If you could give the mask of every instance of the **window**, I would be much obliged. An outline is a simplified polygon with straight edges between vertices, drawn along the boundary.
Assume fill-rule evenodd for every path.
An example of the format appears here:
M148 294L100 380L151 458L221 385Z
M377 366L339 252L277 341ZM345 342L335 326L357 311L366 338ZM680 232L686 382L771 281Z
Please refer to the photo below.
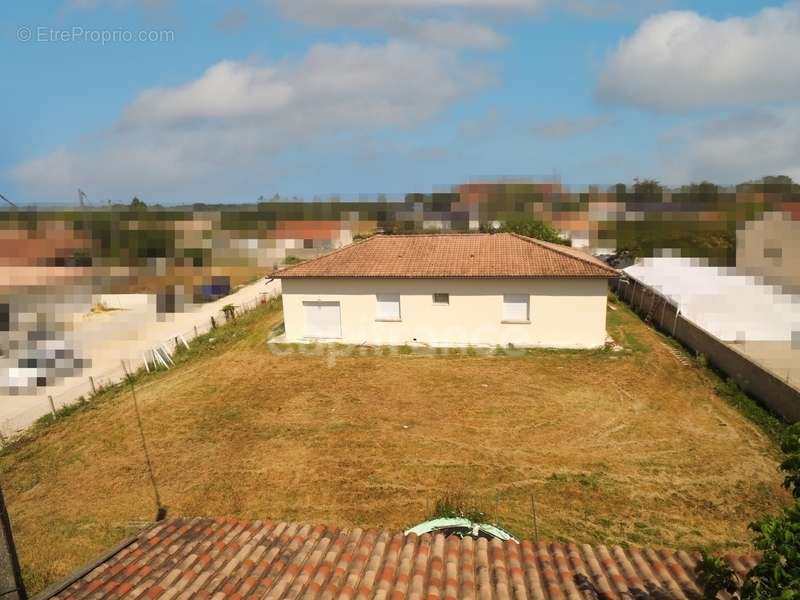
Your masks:
M401 321L400 304L400 296L396 294L379 294L376 296L377 300L377 307L376 320L381 321Z
M449 293L433 293L433 303L436 305L449 305Z
M503 297L503 322L514 323L529 323L529 296L517 294L510 294Z

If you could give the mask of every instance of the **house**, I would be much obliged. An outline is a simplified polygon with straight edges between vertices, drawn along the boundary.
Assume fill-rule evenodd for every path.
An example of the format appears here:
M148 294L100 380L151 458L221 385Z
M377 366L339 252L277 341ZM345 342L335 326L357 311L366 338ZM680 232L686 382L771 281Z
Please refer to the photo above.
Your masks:
M272 276L282 281L286 342L317 340L376 345L489 346L592 348L603 346L605 339L607 280L619 275L614 269L578 250L509 233L464 234L376 235L312 260L277 271Z
M760 219L746 222L743 227L737 231L736 258L736 270L744 274L762 278L766 284L782 286L784 293L796 294L800 293L800 211L796 204L791 208L787 205L786 210L765 212Z
M153 524L92 563L37 596L35 600L116 598L508 598L548 600L571 598L601 598L609 600L640 598L687 600L703 596L694 570L699 556L679 551L506 540L425 534L420 535L384 530L341 529L281 522L247 522L230 519L175 518ZM756 556L728 556L725 560L740 577L756 564Z

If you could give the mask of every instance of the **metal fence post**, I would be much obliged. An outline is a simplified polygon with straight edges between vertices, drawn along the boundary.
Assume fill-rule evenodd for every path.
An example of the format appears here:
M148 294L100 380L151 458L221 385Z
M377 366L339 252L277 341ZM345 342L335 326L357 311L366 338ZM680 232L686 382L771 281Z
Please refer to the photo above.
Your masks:
M55 417L57 417L57 415L52 395L48 395L49 404L53 415Z

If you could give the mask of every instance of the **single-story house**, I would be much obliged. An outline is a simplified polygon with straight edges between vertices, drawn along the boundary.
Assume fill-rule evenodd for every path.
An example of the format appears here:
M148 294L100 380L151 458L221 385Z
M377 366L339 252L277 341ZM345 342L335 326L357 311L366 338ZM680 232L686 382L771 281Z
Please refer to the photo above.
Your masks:
M373 345L488 346L595 348L604 345L606 338L606 304L608 279L619 276L617 271L582 251L510 233L375 235L314 259L276 271L271 277L281 278L286 342L300 342L314 340Z
M380 529L345 529L280 522L249 522L232 519L178 518L157 522L38 596L34 600L76 600L101 598L174 599L276 599L289 598L320 599L486 598L560 600L575 598L687 600L702 597L703 590L694 570L700 556L681 551L566 543L552 543L449 536L440 533L419 535ZM736 574L743 577L756 563L756 555L724 557Z

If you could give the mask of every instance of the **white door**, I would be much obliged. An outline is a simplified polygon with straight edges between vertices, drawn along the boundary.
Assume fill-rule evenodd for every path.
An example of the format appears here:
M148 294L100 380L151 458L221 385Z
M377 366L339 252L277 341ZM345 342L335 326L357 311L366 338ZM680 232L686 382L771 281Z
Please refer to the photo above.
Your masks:
M340 305L339 301L303 301L306 322L305 337L314 338L341 338L341 328Z

